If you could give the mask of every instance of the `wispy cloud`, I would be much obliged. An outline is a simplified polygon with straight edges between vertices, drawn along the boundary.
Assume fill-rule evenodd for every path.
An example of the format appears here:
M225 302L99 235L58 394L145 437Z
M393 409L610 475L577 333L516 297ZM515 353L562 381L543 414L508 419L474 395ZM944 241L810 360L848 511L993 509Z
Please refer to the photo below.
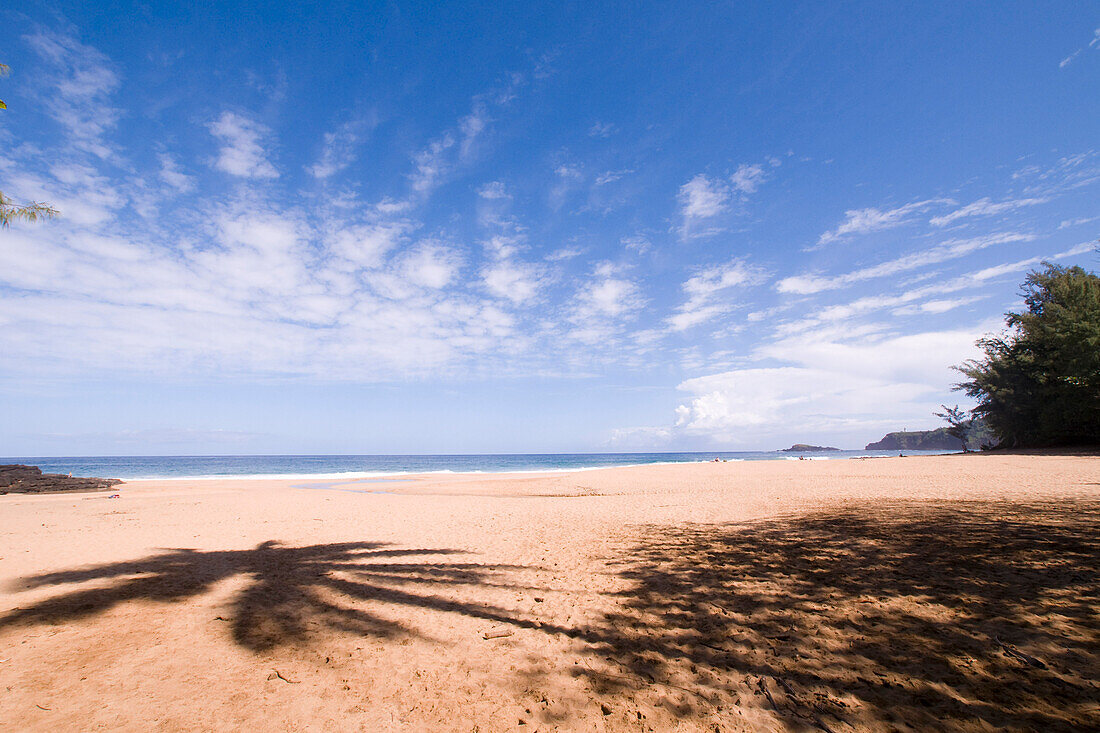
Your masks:
M112 103L111 96L119 87L120 82L107 57L97 50L83 44L73 36L44 31L23 38L44 61L49 70L45 80L51 91L42 93L44 104L54 118L66 128L69 142L72 146L105 159L113 155L112 147L105 137L115 126L121 113Z
M535 265L508 260L488 264L482 272L483 281L487 290L495 297L506 299L518 304L527 303L537 296L539 289L539 270Z
M713 235L723 230L710 221L732 211L736 201L745 202L749 195L755 193L761 184L769 178L769 171L765 166L758 164L740 164L734 173L725 178L699 173L681 186L676 197L682 222L680 234L683 239ZM779 164L777 158L774 167Z
M980 288L992 280L1009 275L1018 275L1028 268L1045 260L1056 261L1086 253L1095 246L1091 243L1082 243L1062 252L1003 263L960 274L935 283L898 292L863 296L847 303L836 304L816 309L810 317L781 325L777 330L784 333L796 333L818 329L824 325L846 320L888 308L894 308L897 315L911 315L919 311L925 313L939 313L970 302L976 302L977 295L944 300L944 295ZM922 302L935 305L923 307ZM941 306L951 303L950 308Z
M355 159L355 149L362 141L362 135L377 123L373 118L365 118L344 123L335 130L324 134L320 156L314 164L306 168L308 173L318 179L327 179L347 168Z
M460 120L459 127L461 135L460 155L463 160L469 160L473 155L478 139L485 131L490 121L488 111L485 104L481 102L475 102L473 109L468 115Z
M874 361L895 347L910 355L918 349L892 329L951 334L928 324L938 316L976 318L980 297L988 307L1037 256L958 274L959 267L932 267L1000 243L1034 239L1017 227L983 236L928 239L933 245L907 254L892 243L878 262L802 272L783 255L784 235L765 228L774 205L744 223L744 231L691 248L669 243L726 229L768 190L780 160L732 165L721 160L662 179L610 214L591 206L592 197L645 187L649 176L678 167L622 154L574 129L573 146L559 144L499 167L489 143L516 137L503 108L524 81L514 79L503 92L477 95L456 116L406 143L423 118L376 142L369 122L338 124L328 134L304 142L262 121L285 118L274 104L263 116L223 99L203 124L183 116L157 140L117 135L117 103L130 88L107 59L70 38L32 40L47 69L46 91L61 101L44 109L64 124L64 134L5 147L0 163L5 194L55 203L64 217L33 227L18 223L4 232L0 256L0 374L19 374L211 376L221 379L386 381L509 374L594 373L594 363L633 375L661 363L694 374L736 376L704 382L686 381L681 425L624 431L653 438L731 435L761 415L825 426L843 405L844 389L866 390L884 405L899 394L915 415L925 404L863 373L849 378L832 357ZM1090 151L1046 165L1038 155L1005 188L964 206L942 199L850 211L844 221L813 224L835 239L919 221L931 227L969 222L1051 199L1096 177L1096 155ZM361 146L397 147L397 152L348 169ZM764 244L769 270L781 270L777 294L751 253ZM891 368L883 377L930 390L935 382ZM831 291L861 283L839 302L787 296ZM1083 208L1058 211L1067 228L1088 222ZM219 185L204 164L233 177L232 186ZM565 213L559 209L588 194L590 204ZM899 283L891 275L921 272L926 279ZM776 382L801 379L801 393ZM594 137L618 132L602 121ZM760 391L760 400L745 402L744 389ZM819 379L830 398L814 401ZM196 139L209 145L207 153L193 153ZM882 422L882 412L852 419ZM625 177L643 165L648 176Z
M219 118L208 125L209 131L223 142L214 165L219 169L236 177L259 179L270 179L278 177L278 173L268 159L268 151L264 145L272 136L271 130L265 126L244 116L226 110Z
M508 193L506 188L502 182L498 181L493 181L485 184L478 189L477 193L481 198L491 200L497 200L510 199L511 197Z
M776 288L779 292L795 294L812 294L849 286L857 282L899 273L962 257L975 251L999 244L1034 240L1036 236L1026 233L1002 232L973 238L948 240L930 248L878 264L834 276L798 275L784 278L777 283Z
M625 176L635 172L631 169L623 169L619 170L610 170L603 173L596 177L595 182L595 186L601 186L609 184L619 180Z
M943 199L930 199L911 203L890 209L866 208L845 211L845 219L835 228L820 235L815 247L821 247L849 236L869 233L898 227L912 221L912 215L924 211L934 204L954 202Z
M747 194L755 193L759 186L767 178L767 173L764 167L758 164L741 164L730 178L731 184L734 190Z
M618 131L617 127L610 123L595 122L588 130L588 135L591 137L606 138L610 137Z
M1059 64L1059 68L1065 68L1071 63L1085 50L1089 48L1094 49L1100 48L1100 26L1093 31L1093 37L1085 47L1079 48L1066 57L1061 60Z
M594 269L591 276L579 286L574 297L570 318L575 326L570 334L575 340L587 343L606 342L619 328L623 322L634 318L646 302L641 290L636 282L622 274L621 269L610 263L600 263Z
M414 156L415 170L410 176L411 187L415 192L423 194L428 192L434 188L443 175L449 171L449 161L446 154L455 145L455 139L452 134L448 133L429 143L427 147L420 151Z
M555 177L549 193L548 202L551 208L557 210L564 206L571 194L578 189L585 178L584 172L580 166L575 164L560 164L554 168Z
M700 232L698 228L700 223L726 212L729 208L731 200L730 187L723 181L700 173L681 186L677 195L683 222L680 234L685 237L708 233L713 233L714 229L707 229Z
M703 268L683 283L682 289L687 298L666 321L671 331L683 331L711 320L730 311L743 297L747 288L760 284L765 278L763 271L748 265L743 260L734 260L723 265Z
M162 180L178 192L181 193L187 193L191 191L195 188L195 183L193 177L182 172L179 168L174 158L170 154L163 153L157 156L161 166L159 174Z
M1049 198L1026 198L994 202L989 197L981 199L943 215L934 217L929 220L930 224L937 227L942 227L964 218L994 215L1011 211L1026 207L1047 203Z
M516 90L522 81L515 79L502 90L477 95L472 98L470 112L458 119L455 127L434 138L412 156L415 169L409 176L410 184L414 192L422 197L426 196L458 169L472 162L477 156L481 141L489 131L493 111L509 103L515 96Z
M947 312L951 310L983 300L986 297L977 295L946 299L931 299L918 304L905 306L894 311L895 315L905 315L938 314Z
M1086 224L1100 220L1100 216L1093 216L1091 217L1081 217L1073 219L1069 219L1061 221L1058 227L1059 230L1080 226Z

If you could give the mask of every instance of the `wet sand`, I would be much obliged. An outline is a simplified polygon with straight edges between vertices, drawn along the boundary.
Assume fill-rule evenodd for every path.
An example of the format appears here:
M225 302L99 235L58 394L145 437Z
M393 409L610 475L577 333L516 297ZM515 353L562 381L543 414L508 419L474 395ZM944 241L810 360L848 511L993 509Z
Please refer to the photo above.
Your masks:
M102 494L0 497L0 729L5 730L788 730L1074 730L1100 728L1100 457L975 455L863 460L746 462L638 467L539 475L434 475L391 481L272 480L129 482Z

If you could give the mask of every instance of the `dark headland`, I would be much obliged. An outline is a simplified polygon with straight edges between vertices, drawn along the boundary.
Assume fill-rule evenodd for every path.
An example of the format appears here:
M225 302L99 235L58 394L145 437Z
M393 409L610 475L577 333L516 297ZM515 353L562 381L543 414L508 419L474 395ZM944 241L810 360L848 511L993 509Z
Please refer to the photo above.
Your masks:
M16 464L0 465L0 494L9 493L37 493L101 491L123 482L119 479L84 477L74 477L63 474L44 474L39 467Z

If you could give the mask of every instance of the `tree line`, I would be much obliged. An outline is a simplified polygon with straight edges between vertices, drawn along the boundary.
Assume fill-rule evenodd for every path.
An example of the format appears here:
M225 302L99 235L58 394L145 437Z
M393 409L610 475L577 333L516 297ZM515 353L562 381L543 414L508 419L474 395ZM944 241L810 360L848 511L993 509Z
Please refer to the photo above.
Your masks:
M1026 310L1006 313L1006 332L999 336L990 335L976 342L985 355L955 367L966 379L954 387L978 402L970 417L956 406L935 414L947 420L951 434L961 438L965 445L970 432L980 420L992 432L1001 448L1100 445L1100 277L1077 266L1065 268L1044 262L1042 269L1029 272L1021 288Z

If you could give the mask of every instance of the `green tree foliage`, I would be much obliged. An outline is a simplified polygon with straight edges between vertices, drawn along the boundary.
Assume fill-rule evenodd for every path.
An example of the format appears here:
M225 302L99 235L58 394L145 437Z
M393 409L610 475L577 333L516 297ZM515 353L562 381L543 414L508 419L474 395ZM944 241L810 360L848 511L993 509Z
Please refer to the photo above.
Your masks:
M969 438L972 422L966 415L965 411L962 410L957 406L950 408L945 405L940 405L944 412L940 413L933 413L935 416L945 420L949 424L945 431L950 435L959 439L962 443L962 448L965 453L968 449Z
M977 342L986 354L983 359L969 361L957 369L969 379L956 386L979 401L973 413L984 418L1005 447L1043 446L1100 443L1100 277L1079 267L1064 268L1044 262L1044 269L1030 272L1021 289L1028 310L1005 315L1010 332L1002 337L986 337Z
M40 218L51 218L58 215L58 211L48 204L39 202L32 202L21 205L8 198L0 190L0 228L6 228L14 220L36 221ZM10 70L8 66L0 63L0 77L7 76ZM0 99L0 109L7 109L6 104Z

